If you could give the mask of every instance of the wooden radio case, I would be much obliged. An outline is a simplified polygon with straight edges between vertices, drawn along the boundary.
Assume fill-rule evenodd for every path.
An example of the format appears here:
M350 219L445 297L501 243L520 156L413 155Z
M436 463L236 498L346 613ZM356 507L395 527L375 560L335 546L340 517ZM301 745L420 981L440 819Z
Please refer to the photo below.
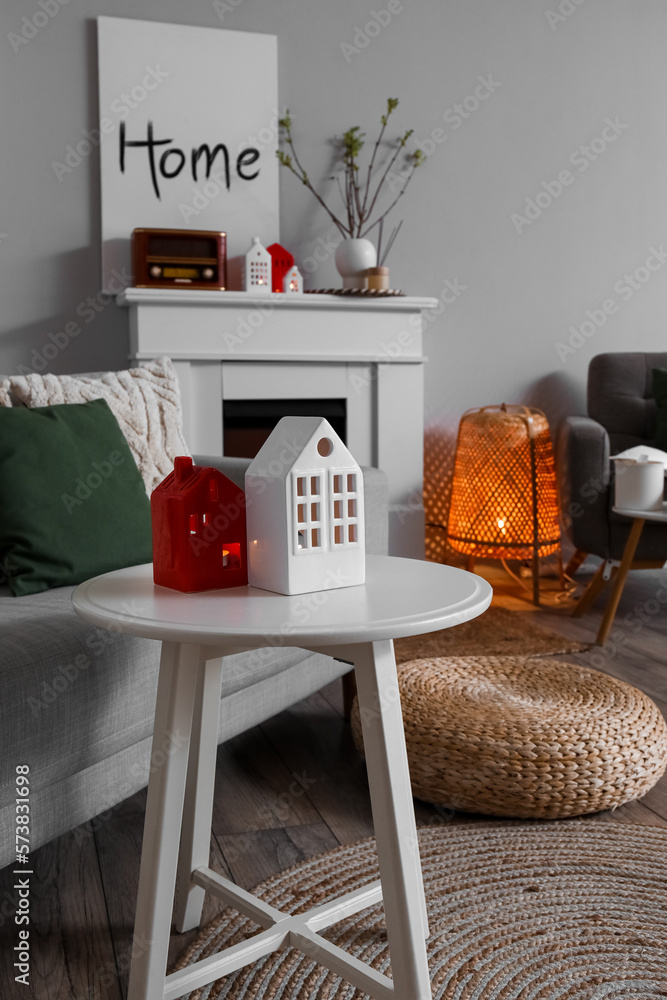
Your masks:
M132 263L135 287L150 288L184 288L225 290L227 285L226 262L226 236L225 232L137 228L132 232Z

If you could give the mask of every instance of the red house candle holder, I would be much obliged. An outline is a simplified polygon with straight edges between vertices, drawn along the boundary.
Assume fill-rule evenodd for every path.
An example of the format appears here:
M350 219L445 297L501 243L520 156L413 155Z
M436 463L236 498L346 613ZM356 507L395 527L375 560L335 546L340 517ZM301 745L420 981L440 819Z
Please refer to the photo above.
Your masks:
M151 495L151 506L153 545L153 576L156 584L184 592L194 592L247 585L247 545L245 495L235 484L215 468L196 466L190 457L176 457L173 470Z
M294 266L294 259L293 255L278 243L274 243L266 248L271 257L272 261L272 266L271 287L273 292L278 292L282 293L284 290L284 280L286 275Z

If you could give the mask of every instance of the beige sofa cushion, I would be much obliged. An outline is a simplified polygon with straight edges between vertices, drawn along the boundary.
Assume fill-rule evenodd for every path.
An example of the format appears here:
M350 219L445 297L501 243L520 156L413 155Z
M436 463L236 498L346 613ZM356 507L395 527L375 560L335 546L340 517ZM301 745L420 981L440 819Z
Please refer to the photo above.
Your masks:
M73 375L35 374L11 377L0 382L0 405L11 405L9 393L21 404L30 408L66 403L82 403L95 399L104 398L118 421L142 476L148 495L172 470L175 456L191 454L183 437L180 392L176 372L169 357L161 357L141 367L118 372L107 372L100 375Z

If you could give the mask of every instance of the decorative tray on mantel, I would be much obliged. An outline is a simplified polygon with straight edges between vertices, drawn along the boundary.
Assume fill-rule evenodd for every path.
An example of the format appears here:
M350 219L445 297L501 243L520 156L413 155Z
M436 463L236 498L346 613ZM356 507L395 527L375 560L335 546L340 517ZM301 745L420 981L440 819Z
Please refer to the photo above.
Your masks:
M320 289L308 289L304 290L304 294L324 294L344 296L365 297L378 297L405 296L404 291L397 289L354 289L332 288L322 288Z

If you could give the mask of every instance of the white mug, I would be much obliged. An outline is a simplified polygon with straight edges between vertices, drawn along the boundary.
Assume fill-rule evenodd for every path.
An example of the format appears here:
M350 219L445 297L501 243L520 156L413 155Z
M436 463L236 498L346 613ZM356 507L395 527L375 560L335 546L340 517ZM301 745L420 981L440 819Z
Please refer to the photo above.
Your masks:
M615 465L615 506L632 509L649 511L662 509L663 503L665 469L662 462L650 461L636 461L629 459L614 459Z

